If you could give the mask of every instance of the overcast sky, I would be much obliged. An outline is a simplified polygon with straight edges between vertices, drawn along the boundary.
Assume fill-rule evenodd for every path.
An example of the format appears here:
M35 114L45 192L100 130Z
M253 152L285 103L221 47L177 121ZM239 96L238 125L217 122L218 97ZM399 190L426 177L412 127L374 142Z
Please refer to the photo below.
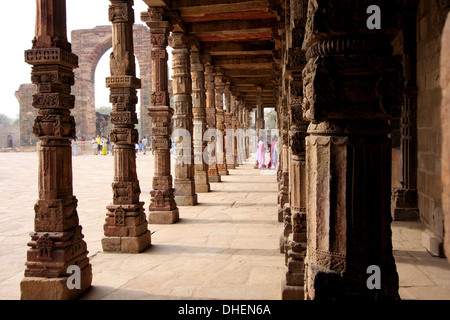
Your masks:
M0 52L1 79L0 90L0 112L12 118L17 118L19 114L19 104L14 94L22 83L30 83L31 66L24 62L24 51L31 48L34 35L36 8L36 0L14 0L12 1L2 1L4 15L0 21L2 48ZM110 2L106 0L66 0L67 6L67 24L69 41L71 31L78 29L87 29L102 25L110 25L108 18L108 9ZM109 54L105 54L99 64L96 73L96 79L101 79L96 85L96 106L108 106L108 90L104 88L104 77L109 76ZM136 16L135 20L136 24L143 24L140 20L140 12L145 11L147 7L142 0L135 0L134 8Z

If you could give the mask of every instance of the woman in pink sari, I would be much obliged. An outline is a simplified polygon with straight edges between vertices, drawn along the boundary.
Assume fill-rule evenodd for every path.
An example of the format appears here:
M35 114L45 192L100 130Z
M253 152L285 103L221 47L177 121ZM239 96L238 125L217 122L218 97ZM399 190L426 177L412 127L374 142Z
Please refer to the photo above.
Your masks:
M261 138L258 145L257 152L257 158L259 166L259 169L261 169L265 167L265 150L264 143L262 139L263 138Z

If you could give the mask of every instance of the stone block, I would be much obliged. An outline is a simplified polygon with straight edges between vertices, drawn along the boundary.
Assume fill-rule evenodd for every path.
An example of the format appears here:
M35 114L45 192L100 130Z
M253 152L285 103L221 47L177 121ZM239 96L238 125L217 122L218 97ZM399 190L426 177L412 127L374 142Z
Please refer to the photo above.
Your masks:
M21 300L72 300L76 298L88 289L90 288L92 281L92 270L91 265L89 265L81 271L80 278L80 289L69 289L67 285L68 277L49 278L35 277L26 277L20 282L21 296Z
M221 177L220 175L218 176L209 176L209 178L210 184L212 182L216 183L221 182Z
M290 286L286 285L286 281L283 280L281 284L281 288L282 300L304 300L304 287L302 286Z
M121 247L121 242L120 237L106 237L102 238L102 245L103 251L112 252L116 252L120 251Z
M432 256L438 257L442 257L444 256L443 251L443 238L438 235L431 230L430 229L426 229L422 234L422 244Z
M151 245L151 235L150 231L148 231L143 234L137 237L125 237L121 238L121 252L134 253L139 253L143 251Z
M197 194L195 194L191 196L175 196L175 200L178 206L192 206L198 204Z
M148 223L151 224L171 224L176 223L179 219L179 212L178 207L177 209L169 211L151 211L148 216Z
M196 187L196 192L199 193L206 193L210 192L210 185L208 184L204 184L202 185L196 184L195 189Z

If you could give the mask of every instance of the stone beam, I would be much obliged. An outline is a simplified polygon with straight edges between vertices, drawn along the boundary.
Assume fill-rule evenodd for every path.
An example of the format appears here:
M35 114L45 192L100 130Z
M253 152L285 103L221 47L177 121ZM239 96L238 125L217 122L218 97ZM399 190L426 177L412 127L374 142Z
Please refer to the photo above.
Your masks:
M216 35L232 35L236 34L257 33L264 33L271 32L273 27L276 23L276 19L259 19L257 20L232 20L214 21L191 23L188 27L188 32L195 35L199 36Z
M216 58L214 60L214 65L221 68L226 69L250 69L254 70L263 69L268 69L273 67L273 60L272 56L252 56L248 56L240 57L228 57L224 59L220 59Z
M243 11L260 10L268 8L268 0L255 0L251 1L239 0L219 0L215 1L209 0L172 0L170 4L172 8L179 10L183 15L189 16L198 15L199 13L206 14L214 14L237 11ZM150 1L152 0L145 0Z
M273 48L273 42L266 40L265 41L253 42L246 42L238 41L240 42L220 41L202 42L202 50L209 53L214 56L241 55L271 55Z

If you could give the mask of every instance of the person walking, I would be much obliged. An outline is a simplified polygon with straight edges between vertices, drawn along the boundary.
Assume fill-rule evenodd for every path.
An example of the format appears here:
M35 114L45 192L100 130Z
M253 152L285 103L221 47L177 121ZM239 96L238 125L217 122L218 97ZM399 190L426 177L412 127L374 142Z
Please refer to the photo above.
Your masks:
M263 140L263 138L260 138L257 151L257 158L259 166L259 169L263 169L265 166L265 148Z
M144 137L144 139L142 141L142 150L144 155L146 155L146 148L148 144L148 141L146 137Z

